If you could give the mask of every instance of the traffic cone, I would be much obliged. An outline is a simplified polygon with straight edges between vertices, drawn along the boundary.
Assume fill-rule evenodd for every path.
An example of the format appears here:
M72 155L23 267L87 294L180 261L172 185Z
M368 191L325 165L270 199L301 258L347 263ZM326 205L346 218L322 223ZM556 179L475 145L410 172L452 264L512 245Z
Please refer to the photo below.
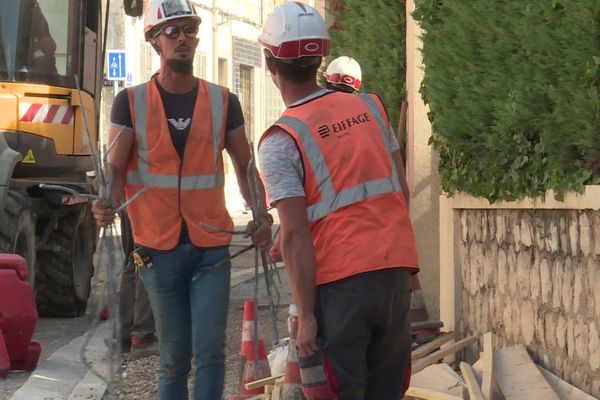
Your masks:
M238 386L238 395L229 395L228 400L243 400L264 392L263 388L249 390L245 388L245 384L271 376L269 365L266 356L265 344L258 328L258 324L256 322L257 334L255 331L255 308L254 301L250 300L245 300L244 307L241 349L241 359L240 378ZM255 341L255 332L258 339ZM258 347L255 348L255 342Z
M424 323L429 321L429 316L418 277L415 273L411 278L410 284L411 292L410 319L411 325L422 325ZM439 327L432 328L416 329L411 329L411 335L414 337L430 337L439 334Z
M289 335L288 353L283 385L283 391L282 400L304 400L305 398L302 389L300 372L300 368L296 345L296 341L298 328L298 317L292 317L291 325Z

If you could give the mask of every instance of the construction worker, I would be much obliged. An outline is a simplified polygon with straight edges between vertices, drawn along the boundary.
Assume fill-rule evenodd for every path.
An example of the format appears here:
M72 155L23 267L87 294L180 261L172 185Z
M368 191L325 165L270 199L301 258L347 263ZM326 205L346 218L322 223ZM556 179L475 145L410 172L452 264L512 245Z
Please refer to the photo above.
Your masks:
M194 399L211 400L221 399L224 384L225 336L229 298L230 269L229 252L233 223L225 206L223 162L222 152L225 148L233 161L241 192L247 202L251 203L248 181L250 153L244 130L243 114L238 99L225 88L194 77L193 63L201 20L189 0L149 0L144 18L145 38L160 55L160 70L150 81L123 91L115 99L111 114L112 125L109 129L109 142L114 143L109 159L112 176L113 201L95 201L93 205L94 216L99 226L105 226L113 221L115 204L122 201L122 197L133 200L127 207L136 248L133 252L134 260L150 299L159 338L160 366L157 397L162 400L188 399L187 378L191 368L192 355L195 361ZM264 249L271 241L270 217L265 214L258 216L258 223L251 232L253 244Z
M340 56L331 61L323 75L327 83L326 85L328 89L333 90L341 91L349 93L354 93L359 91L361 86L362 74L360 65L354 58L347 56Z
M52 38L47 20L43 14L37 0L22 0L23 5L20 16L23 34L20 37L19 49L18 49L20 61L24 63L23 68L30 72L52 76L57 74L55 53L57 48L55 40Z
M399 151L390 150L391 129L383 105L376 95L343 93L320 88L316 81L317 71L329 47L328 33L322 18L314 8L298 2L289 2L276 7L265 21L258 42L263 46L267 67L287 107L278 121L263 134L259 143L259 161L270 201L279 213L282 252L298 311L297 348L302 368L302 358L309 359L315 354L328 357L338 386L338 399L399 399L403 390L402 383L410 358L411 340L408 314L410 306L410 276L418 270L418 260L413 232L408 213L408 191ZM329 394L336 389L331 379L323 391ZM312 388L305 388L305 394L312 390L315 398L323 398Z

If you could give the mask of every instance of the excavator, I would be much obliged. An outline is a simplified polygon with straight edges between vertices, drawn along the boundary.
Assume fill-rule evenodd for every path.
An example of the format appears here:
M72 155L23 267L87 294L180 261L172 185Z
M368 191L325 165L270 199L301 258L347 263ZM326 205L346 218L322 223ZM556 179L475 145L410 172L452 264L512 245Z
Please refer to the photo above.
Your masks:
M102 24L110 29L108 18L111 1L107 0L103 8L100 0L3 0L0 12L0 252L20 254L28 263L30 283L33 285L39 316L75 317L85 312L91 289L91 281L94 271L93 260L98 234L88 199L98 192L98 141L100 98L104 77L103 71L106 35L102 35ZM122 0L126 14L140 17L143 9L143 0ZM70 193L56 188L68 188Z

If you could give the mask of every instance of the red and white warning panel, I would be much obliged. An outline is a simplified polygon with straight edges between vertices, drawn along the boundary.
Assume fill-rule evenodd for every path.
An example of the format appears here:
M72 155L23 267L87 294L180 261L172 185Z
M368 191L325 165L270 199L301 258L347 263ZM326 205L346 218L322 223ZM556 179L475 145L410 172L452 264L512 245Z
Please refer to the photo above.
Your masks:
M34 103L21 103L19 106L20 121L24 122L57 124L66 125L72 125L74 121L74 117L75 111L73 106L63 105L54 105Z

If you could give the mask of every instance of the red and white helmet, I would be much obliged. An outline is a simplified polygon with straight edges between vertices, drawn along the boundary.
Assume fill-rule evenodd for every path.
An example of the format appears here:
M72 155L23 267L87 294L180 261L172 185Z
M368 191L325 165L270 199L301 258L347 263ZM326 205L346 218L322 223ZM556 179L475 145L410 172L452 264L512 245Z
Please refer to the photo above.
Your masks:
M189 0L150 0L144 16L144 32L147 41L151 38L151 34L155 29L157 27L169 21L176 19L189 17L195 20L200 24L201 22L201 17L197 14L195 9Z
M276 7L269 15L263 25L262 31L257 41L267 49L276 59L296 59L307 56L319 56L323 57L329 55L329 38L324 20L315 8L300 2L289 2Z
M330 62L324 74L326 81L335 85L345 85L357 91L360 89L362 76L360 64L354 59L347 56L340 56Z

